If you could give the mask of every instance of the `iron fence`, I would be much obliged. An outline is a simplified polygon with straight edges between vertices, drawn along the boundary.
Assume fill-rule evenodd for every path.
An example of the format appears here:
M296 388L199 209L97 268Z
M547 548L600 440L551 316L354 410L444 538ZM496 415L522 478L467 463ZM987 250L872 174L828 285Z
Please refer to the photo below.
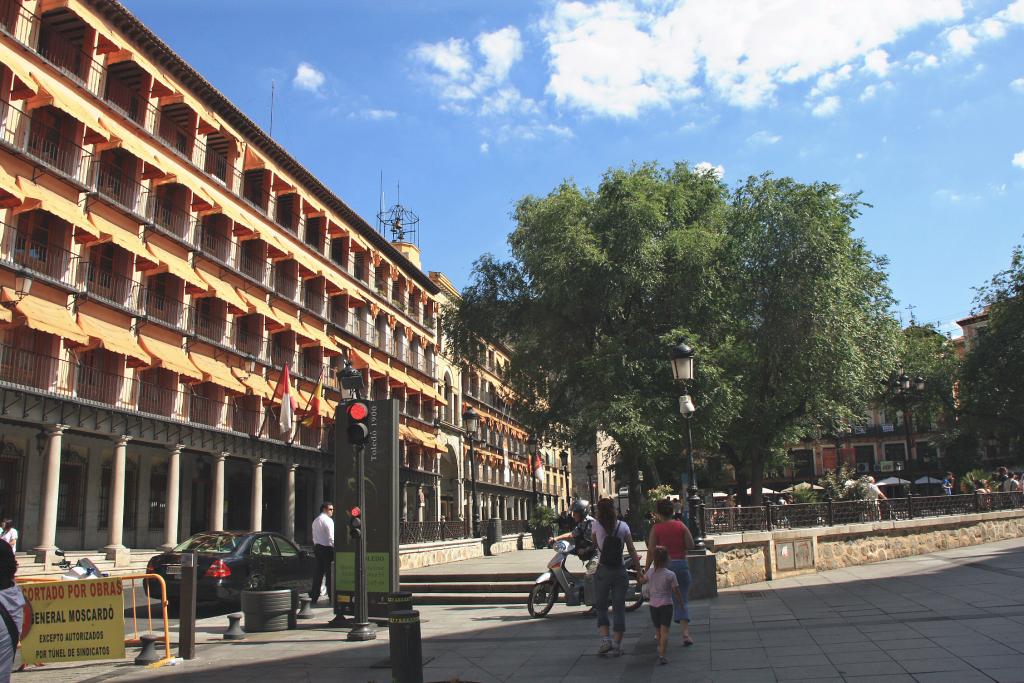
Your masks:
M946 496L916 496L912 498L893 498L876 500L830 501L800 504L705 508L701 505L704 530L707 535L794 528L801 528L948 516L982 512L1024 509L1024 492L997 492Z
M400 525L400 544L408 544L434 542L472 537L468 522L458 521L430 521L418 522L402 521Z

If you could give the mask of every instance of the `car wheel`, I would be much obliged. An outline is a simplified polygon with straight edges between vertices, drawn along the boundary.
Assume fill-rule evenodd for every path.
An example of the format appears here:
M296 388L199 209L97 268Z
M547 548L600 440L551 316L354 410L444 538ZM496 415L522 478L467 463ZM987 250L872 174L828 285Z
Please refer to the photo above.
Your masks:
M265 590L265 580L263 576L257 573L249 574L246 585L246 590L253 591L260 591Z

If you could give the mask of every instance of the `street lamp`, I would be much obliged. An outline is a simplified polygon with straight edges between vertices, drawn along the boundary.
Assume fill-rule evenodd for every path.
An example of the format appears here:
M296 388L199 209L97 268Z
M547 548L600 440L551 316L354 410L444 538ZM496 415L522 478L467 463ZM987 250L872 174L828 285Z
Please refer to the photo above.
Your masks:
M537 486L536 467L537 463L535 459L539 457L537 453L538 440L533 433L528 438L526 443L527 447L527 451L530 458L530 473L532 485L532 500L534 512L538 504L538 500L539 496Z
M569 454L566 450L562 450L560 454L560 458L562 466L563 474L565 480L566 506L567 512L571 506L569 474Z
M585 467L587 474L587 480L591 504L594 504L596 500L596 493L594 475L594 465L589 461Z
M695 351L683 342L679 342L670 352L674 378L682 384L684 393L679 398L679 408L686 426L687 463L689 483L688 490L688 518L690 529L694 539L695 549L703 551L705 548L703 531L698 519L700 500L696 482L693 456L691 419L697 410L686 384L694 378Z
M471 482L471 499L472 533L474 538L479 537L479 530L480 516L479 512L476 485L476 467L474 449L474 439L479 423L479 417L472 406L467 406L462 415L462 422L469 444L469 451Z
M913 476L914 445L912 437L911 399L922 399L926 386L924 378L920 376L912 378L901 370L900 374L891 383L896 395L902 401L906 446L906 475L910 483L908 487L908 516L913 517L913 507L912 502L914 481Z

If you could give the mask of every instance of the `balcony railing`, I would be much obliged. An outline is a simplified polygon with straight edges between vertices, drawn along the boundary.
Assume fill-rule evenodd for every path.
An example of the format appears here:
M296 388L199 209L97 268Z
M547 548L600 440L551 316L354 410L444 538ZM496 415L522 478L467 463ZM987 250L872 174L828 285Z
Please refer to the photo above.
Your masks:
M229 265L232 251L232 241L214 233L211 229L204 225L199 229L198 245L203 255L213 259L225 265Z
M324 317L325 303L324 291L320 287L315 288L305 287L304 285L302 296L303 304L306 309L320 317Z
M239 325L235 325L235 346L239 352L256 357L262 360L266 358L265 353L265 339L261 333L252 333L246 327Z
M131 278L106 270L91 262L86 262L81 264L79 271L81 275L81 286L91 296L115 305L133 313L142 313L140 293L141 289L140 285Z
M149 317L160 321L181 330L187 329L187 324L190 307L178 299L166 296L155 290L147 288L142 290L142 299L145 314Z
M272 364L276 367L282 367L287 362L290 366L294 366L294 359L295 353L293 348L272 344L270 348L270 359Z
M4 223L7 236L3 252L3 260L7 263L24 268L52 282L71 288L78 288L78 278L79 257L62 247L31 239L30 234Z
M157 228L175 238L191 246L195 245L193 239L195 219L188 210L183 209L167 199L150 194L147 209L147 216Z
M273 271L273 279L275 292L284 298L294 302L298 302L298 296L299 290L297 277L289 272L279 264L275 264Z
M266 259L262 257L256 257L248 253L241 248L238 252L238 268L241 273L252 279L261 285L266 286L270 270L269 265Z
M85 171L93 156L73 140L62 136L59 131L36 121L30 122L25 150L27 154L51 170L83 187L87 185Z
M206 315L199 313L197 309L192 308L192 331L197 337L216 344L224 345L231 339L232 323L223 317L217 317Z
M93 158L91 176L93 180L96 193L136 217L145 219L144 209L146 205L147 189L142 184L114 165L100 161L98 158Z
M322 360L310 359L304 354L300 357L296 372L302 376L315 381L323 375L323 364Z

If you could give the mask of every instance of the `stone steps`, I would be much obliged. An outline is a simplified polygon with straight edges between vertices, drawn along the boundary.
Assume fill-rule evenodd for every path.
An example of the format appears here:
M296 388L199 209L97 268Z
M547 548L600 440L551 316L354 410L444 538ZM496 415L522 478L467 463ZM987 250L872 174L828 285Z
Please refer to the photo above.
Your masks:
M525 606L534 580L539 573L507 572L505 573L471 574L443 574L439 573L407 574L402 577L401 589L413 593L413 605L478 605L521 604Z
M160 552L156 550L144 549L134 549L131 553L128 566L115 567L113 561L105 559L105 553L101 551L66 551L64 557L73 565L80 559L88 557L101 571L113 576L144 573L149 559ZM36 562L34 554L30 553L17 553L18 566L17 577L22 578L58 578L63 574L63 570L55 566Z

